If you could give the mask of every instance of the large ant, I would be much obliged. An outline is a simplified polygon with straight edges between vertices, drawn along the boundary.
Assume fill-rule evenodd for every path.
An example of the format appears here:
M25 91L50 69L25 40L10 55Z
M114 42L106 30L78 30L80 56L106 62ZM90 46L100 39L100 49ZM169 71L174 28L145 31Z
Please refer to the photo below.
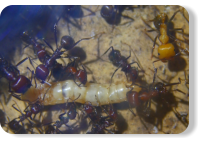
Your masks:
M117 111L115 109L111 108L110 109L108 113L107 112L108 116L103 117L100 113L101 112L98 112L96 108L91 105L91 103L88 104L85 104L84 106L84 110L89 118L91 119L92 124L92 128L90 132L86 132L89 134L96 133L96 134L100 133L104 133L104 130L108 131L108 132L113 134L114 133L107 129L105 128L108 127L112 125L113 125L113 123L117 118Z
M126 9L128 8L129 9L133 10L134 7L133 6L121 5L103 5L100 12L101 16L104 18L107 23L112 25L113 26L112 30L114 27L114 25L118 25L119 24L121 20L121 16L125 18L131 19L130 20L130 21L126 23L129 23L134 21L134 19L126 15L123 15L122 12ZM125 23L121 25L127 24Z
M71 76L69 77L74 77L74 82L76 78L78 80L82 83L81 84L85 85L87 81L87 73L83 65L82 66L83 70L81 69L77 70L76 64L75 62L75 58L74 61L68 64L64 69L64 74L68 76L68 77ZM75 82L79 87L80 85L79 83L79 85Z
M85 17L91 15L95 15L95 12L94 12L89 9L79 5L66 5L61 7L58 9L62 11L59 16L58 21L62 18L61 17L63 17L63 19L67 21L68 27L69 36L70 34L71 36L69 24L71 24L75 27L80 30L82 29L81 27L81 23L80 25L82 17ZM90 12L90 14L86 15L85 16L82 10L82 8ZM80 22L79 24L77 20L76 19L76 18L80 18ZM69 18L72 17L74 21L74 22ZM58 8L57 6L56 8Z
M150 20L154 22L155 29L151 27L151 30L147 30L147 32L158 31L159 34L155 37L153 46L151 54L151 58L153 57L153 53L155 46L157 38L158 38L161 43L161 44L158 48L158 57L160 59L156 61L158 61L160 60L164 62L165 61L171 59L171 58L176 56L180 54L181 53L176 53L174 45L170 42L174 41L174 39L176 39L173 32L179 30L181 30L183 34L183 30L182 28L178 28L174 29L173 27L173 23L171 22L177 13L181 11L179 10L175 12L169 20L168 17L165 12L158 15L152 20ZM143 18L142 19L146 25L147 25L150 27ZM155 60L153 63L156 62Z
M26 77L24 75L20 75L20 72L16 67L25 61L27 59L24 59L21 61L15 66L13 65L9 62L1 55L0 56L0 73L1 77L5 77L9 82L9 91L11 91L11 90L17 93L24 93L32 86L31 81L32 83L32 79L30 80Z
M132 85L135 82L138 77L138 72L137 68L131 67L131 64L137 63L138 67L140 68L139 64L137 62L133 62L129 64L128 64L127 60L131 57L131 52L130 50L130 55L126 58L123 56L121 54L119 50L115 50L113 47L112 45L102 56L107 53L111 48L112 50L109 54L109 59L113 64L114 65L118 67L114 72L111 77L111 82L114 75L119 68L120 68L122 69L120 70L124 72L126 76L128 81L132 81Z
M180 82L167 84L166 85L160 82L156 83L154 83L155 79L155 74L156 76L157 69L155 69L154 77L153 80L153 84L148 87L148 89L144 88L139 93L135 91L129 90L131 91L127 92L126 96L127 98L128 103L129 101L130 110L134 115L136 114L132 112L131 107L137 107L135 108L139 107L138 108L145 103L146 103L146 106L149 101L149 106L147 108L149 109L151 105L151 99L153 99L157 97L161 97L167 93L166 87L169 86L176 85L181 83L180 78L179 81Z
M67 123L70 121L68 120L73 120L75 119L77 114L75 102L74 101L78 99L80 96L80 94L77 98L72 101L74 103L70 103L69 106L69 112L68 110L67 115L65 118L64 116L66 113L67 112L60 114L58 118L60 119L58 120L57 120L53 126L56 126L56 128L60 133L61 131L59 129L63 124L69 128L72 129L72 127L70 127Z

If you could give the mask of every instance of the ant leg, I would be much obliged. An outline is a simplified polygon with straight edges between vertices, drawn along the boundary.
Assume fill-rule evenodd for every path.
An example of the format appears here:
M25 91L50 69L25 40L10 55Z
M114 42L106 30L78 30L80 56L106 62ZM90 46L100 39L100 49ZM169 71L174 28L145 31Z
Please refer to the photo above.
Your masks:
M156 41L158 37L158 35L157 35L154 40L154 41L151 54L151 60L153 56L153 52L155 47Z
M32 78L34 78L35 82L35 89L37 87L36 78L33 70L32 72L31 70L28 66L27 68L31 73L32 74L31 79L31 84L32 82Z
M77 44L84 40L88 40L93 38L97 36L97 35L104 34L106 32L102 32L98 34L97 34L94 36L87 38L80 39L79 41L75 42L75 44L73 44L73 45L70 49L74 48Z
M114 72L111 77L111 80L110 85L112 83L112 79L117 70L120 68L120 64L119 66Z
M14 109L22 114L22 112L14 106L15 104L12 105L12 106Z
M43 37L43 40L50 49L54 52L53 48Z
M23 63L24 62L29 58L27 57L25 58L19 62L15 65L16 67Z
M133 111L131 107L129 105L129 109L134 116L136 116L136 115Z
M96 9L93 11L83 6L81 6L82 8L90 12L91 13L82 17L85 17L93 15L97 15L95 14L97 10L99 5L98 5Z
M134 21L134 19L126 15L122 15L124 14L120 15L125 18L130 19L130 21L120 24L120 25L124 25L130 23Z
M142 16L141 17L141 18L144 23L145 24L150 28L152 29L149 31L146 32L158 31L157 30L151 27L147 22L147 21L144 20ZM152 20L150 21L155 21L153 20Z
M57 24L60 19L60 17L54 25L54 35L56 47L58 50L57 39L57 29L56 31Z
M111 48L113 52L114 50L113 46L111 46L108 50L107 48L107 52L106 50L104 54L99 57L101 57L107 53Z
M172 21L172 20L179 11L180 13L180 10L178 10L175 12L174 13L168 22L168 23Z
M140 69L141 69L138 62L133 62L129 64L131 65L135 63L137 64Z

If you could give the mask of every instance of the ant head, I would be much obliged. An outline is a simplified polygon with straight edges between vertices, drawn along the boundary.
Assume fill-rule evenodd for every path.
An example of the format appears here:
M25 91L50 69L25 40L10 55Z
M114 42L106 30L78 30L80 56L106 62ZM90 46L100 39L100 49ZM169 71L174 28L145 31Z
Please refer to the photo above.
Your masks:
M154 20L154 25L158 30L160 27L160 25L165 23L165 25L168 21L168 16L164 13L162 13L158 15L154 18L153 22Z
M22 35L21 33L21 38L25 43L30 44L31 44L31 39L28 33L28 31L23 31Z
M160 82L159 82L154 85L153 90L155 90L159 92L160 93L166 93L166 89L164 84Z
M72 48L75 43L74 39L72 37L68 36L63 36L61 39L61 45L64 49L68 50L72 49Z
M16 118L14 119L8 123L9 128L14 131L17 131L21 129L22 127L19 122L19 121L16 120Z
M100 13L103 18L106 19L111 18L112 14L113 16L114 11L114 7L111 5L105 5L103 6L102 7Z
M111 61L116 61L120 59L121 58L121 54L119 50L112 50L109 55L110 62Z

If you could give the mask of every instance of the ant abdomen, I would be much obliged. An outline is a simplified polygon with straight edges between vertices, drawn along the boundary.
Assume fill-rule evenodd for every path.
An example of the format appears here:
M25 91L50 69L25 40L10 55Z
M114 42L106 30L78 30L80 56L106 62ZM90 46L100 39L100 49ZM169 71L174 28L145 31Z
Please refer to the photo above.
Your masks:
M140 102L141 102L139 98L139 93L135 91L129 91L129 93L128 91L126 95L127 99L127 100L130 106L132 107L136 107L140 106Z
M87 81L87 73L83 70L78 70L75 75L78 80L83 84L85 85Z
M69 36L63 36L61 39L61 45L64 49L69 50L71 50L72 49L74 44L75 44L75 42L73 38Z
M15 81L11 82L11 88L15 91L13 92L20 93L24 93L28 90L27 89L31 87L31 83L29 79L22 75L21 75L17 77Z
M43 81L47 78L49 74L49 69L44 65L43 64L39 65L36 69L36 77L39 79L43 80Z

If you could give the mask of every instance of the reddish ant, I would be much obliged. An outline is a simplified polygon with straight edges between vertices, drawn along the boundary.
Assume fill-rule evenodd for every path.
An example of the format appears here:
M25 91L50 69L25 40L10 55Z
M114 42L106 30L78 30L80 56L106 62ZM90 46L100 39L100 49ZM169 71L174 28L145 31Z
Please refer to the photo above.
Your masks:
M112 50L109 54L109 59L113 64L114 65L118 67L114 72L111 77L111 81L112 83L112 79L114 75L119 68L121 68L121 72L122 71L124 72L126 76L128 81L132 81L132 84L134 84L134 83L138 77L138 69L130 66L132 65L130 64L132 64L136 63L140 69L140 67L139 64L136 62L131 62L133 63L128 64L127 59L129 59L131 56L131 52L130 50L130 55L126 58L122 56L119 50L114 50L113 46L111 46L102 56L107 53L111 48Z
M31 81L32 83L32 77L31 79L30 81L27 77L26 77L22 75L20 75L20 72L16 67L25 61L27 59L24 59L21 61L15 66L13 65L9 62L1 55L0 56L0 72L1 76L6 78L9 82L9 92L10 90L11 92L13 91L17 93L24 93L32 86Z
M97 111L97 109L92 106L91 103L84 105L84 109L93 124L92 123L92 128L90 132L86 132L89 134L96 133L96 134L100 133L104 133L104 130L108 131L108 132L113 134L114 133L107 129L105 128L108 127L114 124L111 122L114 122L115 121L117 117L117 113L115 109L111 108L110 108L108 116L104 117Z
M139 93L135 91L130 90L132 91L127 92L126 96L127 98L128 103L129 101L130 111L134 114L132 115L136 115L131 109L131 107L135 107L138 108L145 103L147 104L145 104L146 106L149 102L149 106L144 110L147 111L147 109L150 109L151 103L151 99L153 99L157 97L162 97L162 99L164 98L160 95L165 95L167 93L166 86L170 86L179 84L181 83L180 78L178 83L176 83L164 84L160 82L156 83L154 83L155 79L155 77L157 70L155 69L154 77L153 80L153 84L149 86L148 90L144 90L146 89L140 91Z
M66 75L71 77L74 76L74 82L76 78L78 80L82 83L78 85L76 81L75 83L79 86L82 84L85 85L87 81L87 73L83 65L82 66L83 70L81 69L77 70L77 68L75 62L75 58L74 61L68 64L67 67L64 68L64 72Z

